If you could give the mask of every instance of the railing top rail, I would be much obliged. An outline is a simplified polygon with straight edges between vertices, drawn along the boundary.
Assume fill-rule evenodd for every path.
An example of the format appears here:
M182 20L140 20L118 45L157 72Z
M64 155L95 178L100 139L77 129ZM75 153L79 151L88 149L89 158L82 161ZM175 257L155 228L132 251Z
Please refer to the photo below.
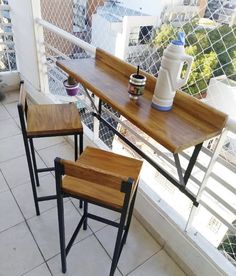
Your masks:
M42 19L38 18L36 18L36 22L40 25L51 31L55 33L61 37L79 46L93 56L95 56L96 52L96 47L84 41L69 33L48 22Z

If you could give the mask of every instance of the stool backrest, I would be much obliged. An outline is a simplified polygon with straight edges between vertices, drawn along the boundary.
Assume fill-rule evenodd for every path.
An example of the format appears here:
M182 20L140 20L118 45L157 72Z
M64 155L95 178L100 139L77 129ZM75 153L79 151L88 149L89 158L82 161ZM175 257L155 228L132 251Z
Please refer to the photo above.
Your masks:
M110 188L118 190L122 192L126 192L127 189L124 186L129 185L131 189L134 181L130 178L125 177L125 179L122 175L122 177L118 174L111 174L109 171L109 175L105 170L103 170L93 167L89 167L83 164L76 163L72 161L66 160L61 159L60 162L63 166L65 175L70 176L81 179L101 185L106 186Z
M18 111L21 125L21 127L23 135L26 134L26 130L27 112L28 107L27 103L26 92L24 88L24 83L25 82L21 81L20 86L20 91L19 102L17 106L18 107Z
M99 169L92 167L85 166L84 164L75 163L74 161L64 160L65 159L56 158L55 161L55 166L56 174L66 175L87 181L95 183L99 185L107 186L107 187L118 190L125 193L131 191L134 181L132 178L126 178L122 177L118 174L111 174L109 171L109 174L104 170Z
M24 112L26 117L27 117L27 110L28 106L27 105L26 90L24 88L24 82L22 81L21 80L20 89L19 104L22 105L23 111Z

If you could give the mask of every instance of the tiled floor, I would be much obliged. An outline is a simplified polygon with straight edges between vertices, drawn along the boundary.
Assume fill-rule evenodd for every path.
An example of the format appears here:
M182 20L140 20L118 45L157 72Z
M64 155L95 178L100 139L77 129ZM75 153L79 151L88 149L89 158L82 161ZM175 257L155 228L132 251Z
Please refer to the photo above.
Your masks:
M24 149L17 116L16 103L19 95L15 92L7 95L6 99L0 103L0 276L39 276L62 275L60 263L56 205L55 201L42 202L40 206L41 214L38 218L35 214ZM115 275L145 276L168 275L185 275L161 247L134 217L127 242L123 250ZM68 271L66 275L80 276L107 276L109 272L114 244L116 229L98 222L90 221L88 231L82 231L77 238L68 256ZM59 156L66 158L73 158L73 148L62 138L39 139L35 144L37 151L37 158L40 166L46 165L51 167L54 157ZM69 238L81 215L77 200L67 199L65 205L66 238ZM40 176L41 185L38 189L38 194L48 194L54 192L54 176L50 173L45 173ZM90 210L100 215L104 215L108 218L115 220L119 219L118 213L105 211L101 208L90 205Z

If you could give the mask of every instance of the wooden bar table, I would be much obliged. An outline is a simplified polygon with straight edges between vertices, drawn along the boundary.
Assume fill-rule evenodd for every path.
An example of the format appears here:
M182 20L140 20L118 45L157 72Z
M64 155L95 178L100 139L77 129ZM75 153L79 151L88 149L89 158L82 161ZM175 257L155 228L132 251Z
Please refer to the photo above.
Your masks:
M227 115L182 92L177 92L174 100L173 109L167 112L161 112L151 107L151 102L155 86L157 79L149 74L142 71L140 72L147 77L144 93L137 101L130 100L127 90L130 75L136 72L136 68L129 64L98 48L97 48L95 58L87 58L75 60L71 60L57 61L57 65L83 85L84 88L89 90L106 103L116 110L123 116L144 132L171 152L174 156L179 179L177 180L171 176L157 164L153 160L134 145L127 141L126 137L121 137L117 130L110 126L113 131L124 140L144 158L192 200L195 205L197 205L195 198L190 192L185 189L188 180L200 150L203 142L220 134L226 123L227 119ZM183 174L178 154L190 146L195 146L193 153L188 166L184 174ZM109 127L109 123L104 120L98 112L94 112L95 116Z

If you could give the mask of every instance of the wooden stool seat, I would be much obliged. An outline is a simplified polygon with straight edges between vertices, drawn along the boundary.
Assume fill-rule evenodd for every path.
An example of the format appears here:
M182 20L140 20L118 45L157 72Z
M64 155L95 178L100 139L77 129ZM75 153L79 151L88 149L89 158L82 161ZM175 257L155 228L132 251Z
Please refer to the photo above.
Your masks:
M84 168L96 168L96 172L101 172L104 174L101 176L100 174L100 180L97 184L96 178L92 181L88 181L84 179L78 177L64 176L62 183L62 191L72 194L75 196L81 197L91 202L95 202L106 206L111 207L114 209L121 210L123 205L124 199L124 193L114 187L114 179L111 175L116 177L121 180L130 177L136 181L138 178L142 164L141 161L123 156L113 153L90 147L87 147L82 154L76 164ZM104 181L101 181L101 177L104 177Z
M107 173L120 175L122 177L130 177L134 179L135 181L138 178L142 164L143 163L139 160L132 158L131 158L114 153L106 151L91 147L86 147L86 149L81 155L77 163L84 165L88 165L95 168L106 171Z
M74 135L74 157L76 161L78 157L78 135L79 137L79 144L80 154L82 153L83 147L83 127L80 118L79 112L74 104L48 104L40 105L36 104L28 105L27 96L23 80L20 87L20 94L18 106L18 110L27 160L29 170L34 201L37 216L40 215L39 202L56 199L56 194L42 196L38 196L36 186L40 187L39 178L39 173L51 171L55 171L55 167L50 167L38 168L37 165L35 150L33 140L37 138L57 136Z
M27 136L48 136L56 134L57 135L65 135L73 133L78 133L83 132L83 128L81 122L79 112L74 104L49 104L45 105L32 105L28 107L27 122Z
M56 185L57 197L58 219L60 243L61 254L62 272L65 273L67 269L66 258L82 226L85 231L87 228L87 220L90 219L96 220L118 228L112 260L110 272L109 276L114 276L115 271L124 245L126 241L132 216L138 184L139 176L143 162L139 160L123 156L110 152L95 148L87 147L76 162L69 161L58 158L55 159ZM64 208L63 197L68 196L77 198L84 201L84 211L78 225L75 229L69 242L66 247L65 239ZM93 214L88 211L88 202L120 213L120 217L119 222L110 220L106 218Z

